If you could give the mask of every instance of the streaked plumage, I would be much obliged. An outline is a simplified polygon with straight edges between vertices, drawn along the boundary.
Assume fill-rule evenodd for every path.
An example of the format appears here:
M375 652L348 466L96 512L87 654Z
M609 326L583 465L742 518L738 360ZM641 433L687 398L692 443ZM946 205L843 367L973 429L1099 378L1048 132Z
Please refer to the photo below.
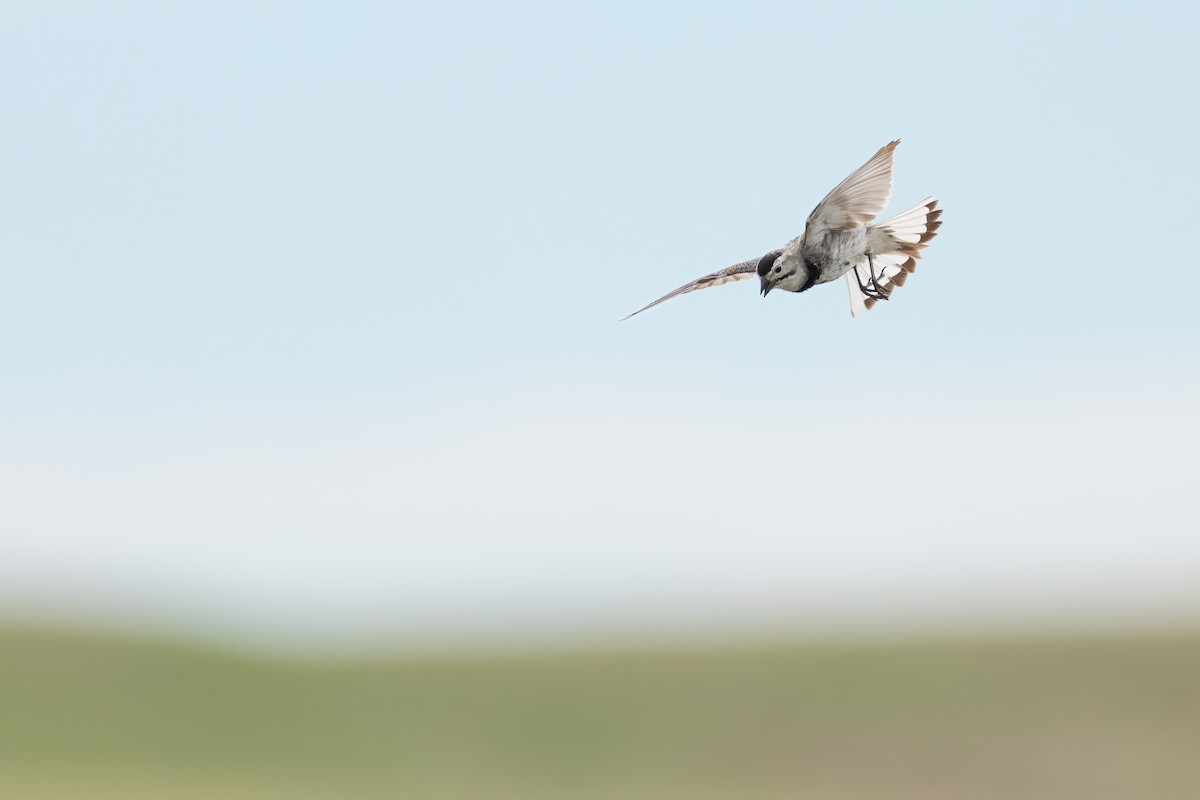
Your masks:
M941 225L941 212L933 196L884 221L871 225L872 220L885 209L891 196L894 153L898 139L881 148L872 158L833 189L808 216L804 233L776 250L704 276L675 290L630 314L629 318L678 295L758 275L763 296L776 287L797 293L844 276L849 289L852 317L872 308L879 299L889 299L896 287L903 285L915 268L922 251Z

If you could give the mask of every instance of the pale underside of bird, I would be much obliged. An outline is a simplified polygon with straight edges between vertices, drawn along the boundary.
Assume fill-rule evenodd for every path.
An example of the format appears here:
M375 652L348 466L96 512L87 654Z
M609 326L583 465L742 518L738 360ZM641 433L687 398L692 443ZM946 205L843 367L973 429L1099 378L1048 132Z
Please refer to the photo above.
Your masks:
M849 292L852 317L874 307L878 301L890 299L896 288L904 285L925 248L941 224L937 200L932 196L882 222L872 222L887 206L892 192L894 152L899 143L899 139L884 146L867 162L838 185L811 211L803 234L760 257L738 263L685 284L629 315L626 319L667 300L700 289L758 276L763 297L775 288L797 293L844 276Z

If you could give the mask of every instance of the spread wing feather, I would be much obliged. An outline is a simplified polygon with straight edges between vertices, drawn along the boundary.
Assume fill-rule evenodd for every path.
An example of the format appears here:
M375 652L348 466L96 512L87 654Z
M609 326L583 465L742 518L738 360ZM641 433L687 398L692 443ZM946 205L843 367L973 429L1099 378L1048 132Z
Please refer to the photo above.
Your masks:
M811 242L819 241L826 232L847 230L859 227L869 222L886 208L892 192L894 152L900 141L896 140L884 146L863 165L839 184L817 205L808 218L806 225L805 240Z
M761 256L739 263L696 279L676 289L628 315L624 320L677 296L701 289L749 278L755 276ZM783 250L775 250L771 254L781 253Z

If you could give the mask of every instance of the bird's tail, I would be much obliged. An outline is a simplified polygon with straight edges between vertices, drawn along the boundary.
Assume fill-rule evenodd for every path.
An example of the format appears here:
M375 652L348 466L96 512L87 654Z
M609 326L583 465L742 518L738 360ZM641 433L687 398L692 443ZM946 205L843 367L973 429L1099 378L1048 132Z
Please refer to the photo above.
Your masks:
M912 207L901 212L886 220L870 225L868 232L868 248L874 255L874 266L880 273L879 290L887 298L896 287L904 285L908 275L914 272L922 251L935 236L942 223L940 219L942 212L935 197L928 197ZM856 316L863 310L871 309L876 303L875 299L862 296L852 279L848 278L851 294L852 314Z
M884 253L896 253L908 256L912 263L912 269L907 269L906 273L915 270L915 260L920 258L921 251L935 235L941 224L940 217L942 212L938 207L938 201L933 197L929 197L916 205L884 221L871 225L871 238L882 241L869 243L875 252Z

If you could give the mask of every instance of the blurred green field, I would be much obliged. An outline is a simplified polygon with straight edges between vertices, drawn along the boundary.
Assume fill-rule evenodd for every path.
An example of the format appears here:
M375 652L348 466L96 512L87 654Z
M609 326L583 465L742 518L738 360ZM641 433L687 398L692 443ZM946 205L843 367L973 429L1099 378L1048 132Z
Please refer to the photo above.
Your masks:
M480 798L920 798L1200 798L1200 636L1174 635L971 643L961 642L400 660L348 663L270 661L136 641L14 630L0 634L0 796L7 798L427 798L453 800Z

